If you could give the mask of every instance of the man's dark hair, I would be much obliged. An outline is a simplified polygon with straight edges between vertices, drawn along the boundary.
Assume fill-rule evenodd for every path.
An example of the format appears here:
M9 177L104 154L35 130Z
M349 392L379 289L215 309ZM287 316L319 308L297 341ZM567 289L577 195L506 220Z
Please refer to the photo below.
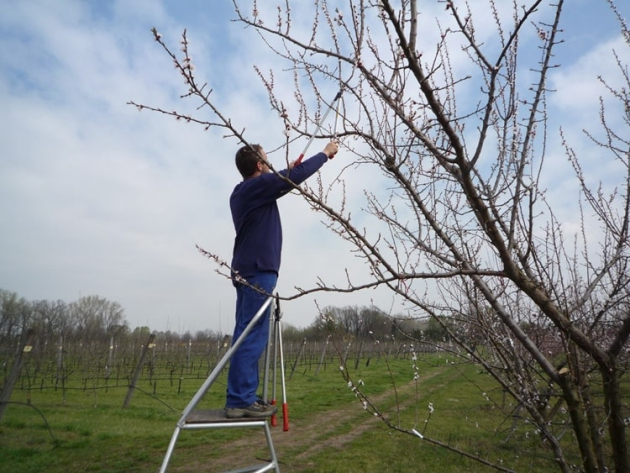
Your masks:
M238 150L235 157L236 166L243 178L251 177L257 170L257 163L261 161L261 156L260 152L263 148L258 144L251 145L245 145Z

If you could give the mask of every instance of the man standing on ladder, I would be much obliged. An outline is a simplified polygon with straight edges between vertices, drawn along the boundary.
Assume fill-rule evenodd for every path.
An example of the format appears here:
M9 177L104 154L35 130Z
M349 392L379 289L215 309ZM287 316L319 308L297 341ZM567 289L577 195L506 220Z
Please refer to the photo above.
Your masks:
M291 191L293 186L285 177L295 184L300 184L310 177L338 152L339 145L333 141L326 145L323 151L302 162L300 157L285 170L275 173L270 170L266 154L260 145L243 146L236 152L235 163L244 180L234 188L230 200L230 206L236 233L232 262L233 280L237 293L235 328L232 339L234 343L275 288L281 259L282 231L277 200ZM259 381L258 363L268 341L270 307L234 354L229 366L225 412L227 418L256 417L268 417L276 413L277 406L266 403L257 396ZM238 281L239 277L245 280L247 284Z

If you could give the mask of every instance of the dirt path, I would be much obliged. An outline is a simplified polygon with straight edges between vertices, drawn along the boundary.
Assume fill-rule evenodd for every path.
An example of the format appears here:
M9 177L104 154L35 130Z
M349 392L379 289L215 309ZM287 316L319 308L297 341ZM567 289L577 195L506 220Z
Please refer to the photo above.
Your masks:
M289 432L283 432L281 415L278 416L278 425L272 428L272 435L275 449L282 473L312 470L315 465L311 457L330 447L338 449L351 442L366 431L382 422L379 418L366 413L359 401L350 403L346 403L333 410L318 413L316 417L301 418L299 422L291 422ZM217 472L230 470L236 468L260 464L269 461L269 453L262 431L258 431L234 441L217 443L204 448L197 447L193 450L188 449L186 456L195 460L184 465L171 465L168 471L181 473L210 471ZM398 388L398 396L409 399L416 383L412 382L404 386ZM369 399L376 405L394 397L392 390ZM354 425L350 432L343 426ZM209 447L213 450L212 459L208 454ZM439 370L433 372L430 377L439 374ZM177 456L177 447L173 455Z

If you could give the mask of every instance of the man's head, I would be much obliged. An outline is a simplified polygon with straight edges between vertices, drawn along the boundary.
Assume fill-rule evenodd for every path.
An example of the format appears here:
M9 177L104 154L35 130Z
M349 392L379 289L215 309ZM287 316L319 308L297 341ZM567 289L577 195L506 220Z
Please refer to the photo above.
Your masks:
M243 178L245 179L256 176L263 173L270 172L267 161L267 155L259 144L242 146L237 152L235 158L236 166Z

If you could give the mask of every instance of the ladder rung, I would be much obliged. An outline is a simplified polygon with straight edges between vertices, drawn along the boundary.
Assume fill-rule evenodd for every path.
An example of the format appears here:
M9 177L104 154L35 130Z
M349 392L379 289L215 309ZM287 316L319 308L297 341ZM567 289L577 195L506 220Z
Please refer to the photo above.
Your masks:
M188 416L185 421L186 424L216 423L232 423L249 422L264 421L264 418L243 417L239 418L227 418L224 409L202 409L192 411Z

